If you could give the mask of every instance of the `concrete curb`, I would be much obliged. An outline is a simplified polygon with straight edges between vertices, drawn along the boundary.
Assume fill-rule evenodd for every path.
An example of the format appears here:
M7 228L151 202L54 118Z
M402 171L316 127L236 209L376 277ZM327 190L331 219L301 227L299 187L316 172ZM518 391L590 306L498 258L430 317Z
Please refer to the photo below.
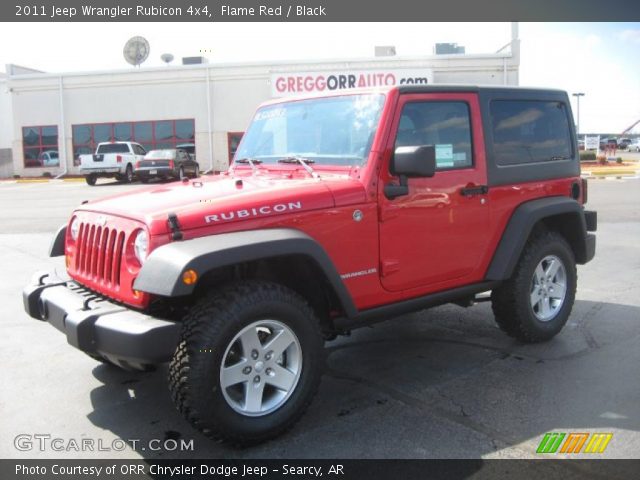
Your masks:
M70 177L68 178L59 179L51 178L28 178L6 179L0 179L0 183L10 183L14 184L17 183L47 183L54 182L52 183L65 182L83 182L85 181L84 177Z
M621 179L626 178L636 178L640 177L640 170L630 169L625 169L622 168L618 169L612 169L608 171L589 170L585 170L581 172L581 177L590 179L609 178Z

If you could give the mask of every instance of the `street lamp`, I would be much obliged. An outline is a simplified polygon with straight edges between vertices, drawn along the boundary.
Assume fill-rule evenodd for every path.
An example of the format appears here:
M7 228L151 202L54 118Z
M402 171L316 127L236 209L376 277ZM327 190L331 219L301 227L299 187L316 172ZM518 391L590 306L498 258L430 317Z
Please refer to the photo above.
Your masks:
M577 98L577 135L581 134L580 133L580 97L584 96L585 94L586 93L584 93L580 92L571 94Z

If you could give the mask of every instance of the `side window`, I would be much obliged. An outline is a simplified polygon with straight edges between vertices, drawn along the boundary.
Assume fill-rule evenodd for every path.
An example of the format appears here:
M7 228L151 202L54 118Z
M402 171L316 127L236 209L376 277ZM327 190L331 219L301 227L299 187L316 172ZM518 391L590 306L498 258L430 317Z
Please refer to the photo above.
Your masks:
M135 154L138 155L145 155L146 153L146 151L139 145L133 145L133 149Z
M495 160L497 165L511 165L562 160L572 159L573 153L568 114L564 103L555 101L523 101L497 100L492 102L490 107Z
M403 108L395 144L396 147L403 146L434 145L436 152L436 170L445 170L467 168L473 165L469 106L465 103L453 101L408 102Z

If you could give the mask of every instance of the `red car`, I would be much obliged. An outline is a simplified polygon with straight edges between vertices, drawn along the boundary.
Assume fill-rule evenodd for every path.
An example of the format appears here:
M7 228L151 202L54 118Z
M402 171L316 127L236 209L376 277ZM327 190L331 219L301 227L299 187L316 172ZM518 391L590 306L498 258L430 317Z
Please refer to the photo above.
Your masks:
M545 342L560 332L572 311L577 283L576 264L588 263L595 255L596 212L584 210L588 188L580 173L574 123L567 93L555 90L439 85L342 92L324 97L276 100L259 107L242 141L230 170L222 175L141 190L80 205L55 236L50 255L65 255L68 279L41 271L23 291L25 309L31 317L48 322L66 335L69 343L93 357L129 369L169 361L169 387L176 406L194 427L211 437L242 444L257 443L284 432L302 415L317 389L322 370L323 342L357 327L448 302L471 306L479 293L489 292L497 325L520 342Z

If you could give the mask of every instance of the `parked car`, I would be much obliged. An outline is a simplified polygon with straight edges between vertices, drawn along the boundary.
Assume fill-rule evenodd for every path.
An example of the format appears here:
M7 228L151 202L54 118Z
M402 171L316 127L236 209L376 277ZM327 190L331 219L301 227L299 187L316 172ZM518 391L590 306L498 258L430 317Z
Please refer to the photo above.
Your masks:
M627 149L632 142L631 139L627 138L622 138L617 140L618 149L624 150Z
M46 167L50 167L59 166L59 160L58 151L54 150L48 150L40 153L38 159L41 163L42 166Z
M636 141L628 145L628 151L633 152L640 152L640 140L636 140Z
M316 392L324 369L323 342L380 320L448 303L468 306L489 299L498 328L523 343L547 342L561 331L572 312L578 279L576 267L592 260L596 250L597 213L586 209L588 180L581 178L569 97L559 90L425 85L336 93L322 97L286 98L260 106L241 143L229 172L194 182L176 184L90 201L77 207L53 239L50 256L66 256L66 277L39 271L22 293L26 313L65 333L68 343L96 359L131 370L169 361L168 384L179 412L204 435L242 445L264 441L288 430L303 414ZM556 365L536 365L535 395ZM34 351L34 361L48 361L56 352L47 341ZM569 343L577 332L573 328L559 342Z
M170 179L168 178L181 179L190 177L195 178L199 176L199 166L184 149L178 148L174 149L167 149L153 150L147 153L144 158L136 163L135 168L135 173L137 177L142 183L146 183L152 178Z
M102 177L113 177L130 184L134 179L134 166L136 162L143 159L146 151L140 144L132 142L105 142L98 144L95 154L88 154L80 156L81 171L85 176L86 183L92 186L95 185L97 178Z

